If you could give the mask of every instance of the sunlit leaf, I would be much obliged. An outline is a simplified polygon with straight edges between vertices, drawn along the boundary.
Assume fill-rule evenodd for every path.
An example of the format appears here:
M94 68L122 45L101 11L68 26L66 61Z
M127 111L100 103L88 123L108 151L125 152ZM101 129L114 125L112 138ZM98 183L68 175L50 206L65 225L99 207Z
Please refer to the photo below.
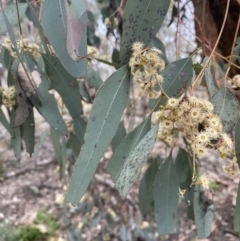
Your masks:
M130 77L128 68L124 66L108 78L99 90L93 104L87 127L83 145L74 170L66 197L66 201L76 205L86 190L97 167L98 163L104 152L109 145L117 129L125 107L127 105L128 101Z
M139 173L140 172L143 165L146 160L147 156L151 151L155 142L156 137L159 125L159 123L156 123L153 127L143 138L138 144L131 152L123 166L121 171L117 177L116 184L116 188L119 192L120 196L123 198L125 198L130 190Z
M41 20L43 29L50 43L53 47L56 53L56 55L66 70L73 76L77 78L84 78L86 72L87 62L87 58L82 58L76 61L69 54L68 49L69 44L67 44L73 37L74 31L76 31L76 36L82 35L82 31L84 31L83 36L79 44L80 44L75 54L76 56L83 57L87 54L87 45L86 30L81 29L75 29L67 16L67 12L74 16L74 20L82 22L86 24L87 19L87 15L85 5L82 0L72 0L70 1L60 0L58 1L45 1L42 3L41 16ZM67 30L71 24L73 30ZM70 4L70 9L65 5ZM78 44L74 44L74 49L76 46ZM75 38L79 40L79 37ZM70 35L69 31L72 33ZM71 35L72 37L68 37Z
M136 41L140 41L148 45L152 39L158 31L161 26L164 19L167 13L170 4L170 0L164 0L160 1L158 0L140 1L128 0L124 9L123 20L123 31L121 41L120 56L120 60L122 64L126 64L129 58L131 49L131 45Z
M157 224L158 233L161 235L170 233L174 233L176 230L176 225L178 201L178 193L179 183L177 174L173 159L170 152L170 155L164 162L158 171L155 178L154 183L153 191L154 209L155 217Z
M151 126L151 116L150 116L145 120L131 132L126 136L116 148L114 151L113 155L108 164L106 172L110 174L112 179L115 181L129 155L134 149L137 145L147 133L150 130Z

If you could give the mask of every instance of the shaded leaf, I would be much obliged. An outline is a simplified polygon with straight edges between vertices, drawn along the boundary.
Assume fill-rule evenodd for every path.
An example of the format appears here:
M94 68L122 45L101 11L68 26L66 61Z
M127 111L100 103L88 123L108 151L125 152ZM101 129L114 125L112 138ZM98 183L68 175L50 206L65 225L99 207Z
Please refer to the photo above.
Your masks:
M222 122L223 126L223 130L228 133L234 128L238 120L239 116L239 103L235 96L233 95L227 87L223 86L210 100L213 104L214 106L214 110L215 114L219 116Z
M40 136L39 141L38 140L35 144L33 158L35 159L37 158L39 153L42 148L43 144L44 144L46 139L49 134L49 129L48 129L44 131L43 131Z
M20 129L19 127L15 127L14 121L15 119L15 111L13 108L10 115L11 137L11 141L13 146L15 156L18 162L21 158L21 140Z
M56 158L58 162L59 166L61 166L62 160L62 155L60 139L61 139L62 135L53 128L50 128L50 136L52 143Z
M109 77L99 90L93 104L87 127L83 145L74 170L66 197L66 201L76 205L86 190L97 167L98 163L104 152L109 145L118 127L124 109L128 102L130 77L128 69L125 65Z
M18 23L18 19L16 5L15 3L14 3L9 6L4 7L4 11L7 17L9 22L11 25L12 26L16 25ZM0 10L0 35L5 34L8 30L5 24L4 23L4 17L2 12ZM25 3L18 3L19 15L20 19L22 19L25 14L26 10L28 5Z
M181 96L184 93L191 83L193 77L193 73L192 64L191 58L185 58L183 59L177 60L167 65L166 68L162 71L162 75L164 79L164 82L162 83L162 87L167 95L170 97L174 97L177 98ZM157 105L157 107L158 107L160 103L160 99L153 99L149 101L150 108L152 108ZM159 108L155 108L156 111Z
M103 83L103 82L98 72L96 72L93 68L89 67L88 67L86 76L85 78L85 82L88 84L89 88L95 88L97 90L100 88Z
M158 31L161 26L164 19L167 13L170 4L170 0L163 0L161 1L157 0L141 1L128 0L124 9L123 20L123 32L121 40L120 56L120 60L122 64L126 64L128 62L130 55L131 45L136 41L140 41L148 45L152 39Z
M139 207L141 211L142 215L145 215L149 209L153 204L153 184L157 173L159 168L156 159L148 168L145 173L140 183L139 190L138 199L139 197Z
M113 49L112 58L112 62L118 64L119 64L120 54L120 52L115 48Z
M194 188L194 215L197 231L197 235L199 239L203 239L208 237L210 235L211 231L211 227L213 219L213 205L208 203L203 197L204 192L199 185L196 185Z
M69 35L68 28L69 24L69 20L66 16L66 12L69 11L81 22L86 23L87 21L87 15L84 3L83 1L71 0L72 5L76 9L68 8L66 10L65 0L60 0L58 1L44 1L42 5L41 14L42 27L50 43L53 47L56 53L56 55L66 70L73 76L77 78L84 78L86 71L87 63L87 59L83 58L75 61L70 56L68 52L67 45L67 39ZM85 56L87 53L87 46L86 29L81 40L81 43L77 51L81 57ZM48 23L53 23L58 24L53 27L53 25Z
M70 75L64 68L60 62L56 57L52 56L52 62L47 57L47 56L48 55L42 54L45 65L47 75L51 81L51 85L59 94L62 98L64 103L69 111L70 115L74 118L82 114L82 109L81 98L77 79Z
M237 160L237 162L240 169L240 119L239 119L236 125L235 130L235 148Z
M155 37L153 37L149 45L152 47L155 47L162 51L162 55L161 53L160 56L165 62L166 63L168 63L166 52L165 47L163 43L159 38Z
M7 49L3 46L1 46L0 55L0 62L3 66L4 68L8 69L10 65L11 59L11 57Z
M240 212L240 184L239 182L238 189L236 203L234 218L234 229L239 235L240 233L240 214L239 216Z
M113 181L116 181L116 179L121 170L129 155L146 134L147 134L151 127L151 116L150 116L145 120L131 132L124 138L114 151L113 155L108 164L106 172L110 174Z
M4 113L0 107L0 121L2 124L11 135L11 131L10 124L7 119Z
M123 198L125 198L130 190L141 169L143 165L146 160L147 156L151 151L155 142L156 137L159 126L159 123L156 123L153 127L143 138L138 144L131 152L123 166L121 171L117 177L116 184L116 188L119 192L120 196Z
M74 118L73 121L74 132L76 136L77 136L80 143L81 145L83 142L83 141L86 129L87 124L85 120L81 117L76 117L78 118Z
M126 136L126 131L124 126L124 122L122 120L119 124L118 128L111 142L111 144L113 151L114 151L123 138Z
M170 152L169 157L165 161L160 168L157 173L154 182L153 189L154 211L157 224L158 233L161 235L170 233L174 233L176 230L176 219L178 203L178 191L179 183L173 159Z
M67 146L72 149L73 152L76 157L79 155L80 151L80 149L81 145L77 136L72 133L70 133L70 135L69 139L67 143Z
M26 149L27 153L28 152L31 157L34 151L35 139L35 131L34 116L34 112L31 112L31 113L21 127L22 129L22 137L25 143ZM15 120L16 122L16 117Z

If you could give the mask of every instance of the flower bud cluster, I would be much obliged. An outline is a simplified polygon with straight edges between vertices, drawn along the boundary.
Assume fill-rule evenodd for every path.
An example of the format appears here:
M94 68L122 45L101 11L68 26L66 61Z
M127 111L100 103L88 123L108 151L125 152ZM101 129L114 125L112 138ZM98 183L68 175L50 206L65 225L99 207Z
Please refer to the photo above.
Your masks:
M222 159L228 158L232 159L233 165L224 169L226 171L234 175L239 172L235 156L235 149L231 138L227 134L223 132L223 127L220 118L213 113L214 107L211 102L191 96L187 99L179 98L180 99L173 98L169 98L165 106L161 106L159 111L156 116L157 120L160 120L158 135L158 139L170 145L173 145L176 133L181 133L183 138L184 138L191 148L191 153L200 159L209 156L209 149L217 149Z
M15 86L11 86L7 89L3 89L1 86L0 91L0 92L2 96L2 101L3 105L4 105L8 108L13 107L16 103L15 97L16 93L16 88Z
M161 73L165 67L165 61L159 56L162 52L158 49L154 47L150 48L148 47L144 48L144 44L140 42L135 42L132 46L132 50L133 52L129 62L129 65L131 69L131 73L134 77L136 81L139 85L141 94L147 94L149 98L157 98L161 96L161 91L157 91L153 88L158 84L159 86L163 82L163 78Z
M36 59L37 61L40 56L39 50L39 46L38 45L34 43L30 43L30 40L26 38L22 39L19 40L21 41L17 41L17 47L20 53L27 52L34 57L35 61ZM16 58L17 56L17 54L13 44L12 45L12 41L8 38L5 38L4 40L3 47L4 45L9 52L12 57Z

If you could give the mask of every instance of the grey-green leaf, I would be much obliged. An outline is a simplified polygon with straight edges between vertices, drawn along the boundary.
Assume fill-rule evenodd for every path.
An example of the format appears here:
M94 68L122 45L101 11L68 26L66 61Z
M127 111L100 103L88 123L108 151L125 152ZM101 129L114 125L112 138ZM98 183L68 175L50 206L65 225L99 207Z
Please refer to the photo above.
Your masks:
M224 86L209 100L213 103L214 107L214 111L220 118L222 122L223 126L223 130L228 133L234 128L238 120L239 116L239 102L236 98L230 91L227 87Z
M87 59L84 57L87 53L87 45L86 28L85 30L80 44L78 50L77 48L76 54L83 58L76 61L70 56L67 48L67 44L68 32L67 28L69 24L67 21L71 20L66 17L66 11L73 11L68 8L66 10L65 0L60 0L58 1L44 1L42 5L41 18L43 29L50 43L53 47L55 51L58 58L66 70L73 76L77 78L84 78L86 71L87 63ZM83 0L71 0L72 3L76 8L73 14L76 16L79 21L86 23L87 19L87 15L85 6Z
M137 145L147 133L150 130L151 126L151 116L150 116L145 120L131 132L124 138L114 151L113 155L108 164L106 172L110 174L113 181L116 181L116 179L121 170L129 155L134 149Z
M170 4L170 0L164 0L160 1L158 0L140 1L132 0L128 0L124 9L123 20L123 32L121 40L120 56L120 60L122 64L126 64L129 58L131 49L131 45L136 41L140 41L148 45L152 39L158 31L161 26L164 19L167 13Z
M165 69L163 70L162 75L164 79L162 86L165 92L169 97L173 97L177 98L181 96L186 90L191 83L193 76L192 62L191 58L186 58L178 60L177 60L167 65ZM150 106L152 109L155 105L156 107L157 102L160 102L159 99L154 99L150 100Z
M77 136L80 143L82 144L83 142L84 136L86 129L87 124L85 120L81 117L76 117L78 118L74 118L73 121L74 132L76 136Z
M85 82L88 84L89 88L95 88L97 90L100 88L103 83L103 82L98 72L93 69L94 68L88 67L87 69L87 73L85 78Z
M124 126L124 122L122 120L119 124L118 128L111 142L111 146L113 151L115 150L118 145L126 135L126 131Z
M150 44L151 47L155 47L162 51L162 54L160 55L161 57L165 62L166 63L168 63L166 52L165 47L163 43L159 38L155 37L153 37L150 43Z
M15 111L16 110L12 109L10 116L11 133L11 139L14 151L15 156L18 162L21 158L21 140L20 129L19 127L15 127L15 122L14 124L15 116Z
M40 136L39 141L37 141L35 145L34 150L33 158L35 159L37 158L39 153L42 148L43 144L44 144L46 139L49 134L49 129L48 129L44 131L43 131Z
M99 90L95 100L93 104L87 127L83 145L74 170L66 197L66 201L76 205L85 192L98 165L98 163L104 152L109 145L117 129L124 110L128 102L129 95L130 74L127 65L118 70L106 80L106 81Z
M143 165L146 160L147 156L151 151L155 142L156 137L159 126L159 123L156 123L153 127L143 138L138 144L131 152L123 166L121 171L117 177L116 184L116 188L119 192L120 196L123 198L125 198L130 190L141 169Z
M158 171L158 165L156 160L153 161L153 162L148 168L144 174L144 175L140 183L139 190L138 199L139 197L139 207L141 211L142 215L145 215L149 209L153 204L153 185L155 178L156 175Z
M236 125L235 130L235 148L237 160L238 165L240 168L240 119L239 119Z
M240 184L239 182L238 189L236 204L234 218L234 229L239 235L240 233Z
M7 130L11 135L11 130L10 125L4 113L0 107L0 121L2 124Z
M47 75L51 81L51 86L59 93L63 100L63 101L68 109L71 116L74 118L82 114L82 109L81 98L79 90L79 87L77 79L72 76L65 70L60 61L56 57L52 56L51 60L49 59L48 58L46 54L42 54L45 65Z
M209 204L205 199L204 195L202 188L198 185L196 185L194 189L194 215L197 231L197 235L199 239L203 239L208 237L210 235L211 231L211 227L213 219L213 204L209 205ZM205 190L208 191L210 190Z
M177 174L173 159L170 152L170 156L164 162L156 175L154 182L153 191L154 209L155 217L157 224L158 234L162 235L170 233L174 233L176 230L176 219L178 203L178 191L179 183Z
M27 153L28 152L31 157L34 151L35 137L35 135L34 137L35 131L34 116L34 112L32 111L25 122L23 124L21 127L22 129L22 136L25 143ZM15 120L16 122L16 117Z
M4 9L4 11L8 19L8 20L12 27L14 27L18 22L18 17L17 15L16 4L14 3L9 6L6 6ZM8 30L4 22L4 18L1 10L0 12L0 35L5 34ZM18 3L19 15L19 16L21 20L25 14L26 10L28 6L27 3Z

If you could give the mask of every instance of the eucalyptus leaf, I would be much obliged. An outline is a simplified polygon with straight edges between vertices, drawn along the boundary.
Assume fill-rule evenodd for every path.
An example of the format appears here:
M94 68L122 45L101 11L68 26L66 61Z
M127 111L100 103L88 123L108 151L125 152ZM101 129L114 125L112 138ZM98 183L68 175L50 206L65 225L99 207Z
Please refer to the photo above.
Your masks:
M26 149L26 150L30 155L31 157L34 152L35 137L34 133L35 134L34 114L33 110L21 127L22 129L22 137L25 143ZM16 117L15 120L16 122Z
M160 56L165 62L166 63L168 63L166 52L165 47L163 43L159 38L155 37L153 37L149 45L152 47L155 47L162 51L162 55L161 53Z
M99 90L93 104L87 127L83 145L74 170L66 197L66 201L76 205L86 190L97 168L98 163L104 152L109 145L117 129L124 110L128 102L129 95L130 74L127 65L118 70L106 80L106 81Z
M2 124L11 135L11 131L10 124L7 119L4 113L0 107L0 121Z
M239 235L240 233L240 214L239 216L240 212L240 184L239 182L237 196L235 211L234 218L234 229Z
M58 1L44 1L42 5L41 14L41 20L43 29L50 43L53 47L56 53L56 55L66 70L73 76L77 78L84 78L86 71L87 63L87 59L83 57L87 55L87 40L86 29L78 28L79 23L83 23L85 26L87 22L87 17L86 8L83 0L72 0L70 1L60 0ZM74 49L70 49L70 43L74 38L74 30L76 34L77 43L74 43ZM72 51L75 51L75 55L78 60L74 59ZM70 16L72 16L76 25L72 21ZM79 43L79 38L80 34L82 37ZM75 46L79 44L78 48Z
M4 68L8 69L10 65L11 61L11 57L7 49L3 46L1 46L0 57L0 62L3 66Z
M15 119L15 111L13 108L10 115L11 137L11 139L15 156L18 162L20 161L21 157L21 140L20 129L19 127L15 127L14 121Z
M237 160L237 162L240 169L240 119L239 119L236 125L235 130L235 148Z
M170 0L164 0L160 1L158 0L140 1L128 0L124 9L123 20L123 31L121 40L120 51L120 62L125 65L129 59L131 50L131 46L134 42L138 41L142 42L148 46L150 42L155 35L158 31L161 26L166 15L170 4Z
M150 130L151 126L151 116L150 116L145 120L131 132L124 138L116 148L108 164L106 172L110 174L113 181L116 181L117 177L121 170L129 155L148 132Z
M120 196L123 198L125 198L130 190L142 167L147 158L147 156L151 151L155 142L156 137L159 126L159 123L156 123L153 127L143 138L131 152L123 166L122 169L117 177L116 184L116 188L119 192Z
M175 165L171 153L170 153L169 157L165 160L161 167L158 171L155 178L153 186L153 192L154 208L155 218L157 225L158 234L162 235L170 233L174 233L176 230L176 225L178 202L178 193L179 183Z
M85 120L81 117L76 117L78 118L74 118L73 121L74 132L75 134L78 138L80 144L81 143L82 145L84 137L86 129L87 124Z
M42 54L46 70L46 72L48 76L51 81L51 85L60 95L61 96L64 103L69 111L70 115L74 118L82 114L82 110L81 97L78 86L78 82L76 78L72 76L65 70L60 61L56 57L52 56L52 60L48 59L47 55L43 54Z
M212 200L206 200L205 193L205 192L209 192L209 190L203 190L201 186L197 185L194 188L194 215L197 231L197 235L199 239L204 239L206 238L210 235L211 231L211 227L213 219L213 207Z
M100 88L103 83L103 82L98 72L93 69L94 68L88 67L87 72L85 79L86 84L87 83L89 88L95 88L97 90Z
M119 124L117 131L114 136L111 142L111 146L113 150L114 151L123 138L126 136L126 131L124 126L124 122L122 120Z
M223 131L227 133L229 133L235 126L239 118L239 102L236 98L227 87L223 86L210 100L213 104L214 106L214 110L215 114L219 116L222 122L223 126Z
M41 133L41 134L39 138L39 142L38 140L35 144L33 158L35 159L37 158L39 153L42 148L42 147L45 142L47 137L48 137L49 133L49 129L45 130Z
M17 13L16 4L14 3L8 6L4 7L4 11L7 17L10 24L14 27L18 22L18 17ZM5 34L8 30L8 29L4 23L4 18L3 13L4 12L0 11L0 35ZM20 20L22 19L25 14L26 10L28 6L26 3L18 3L19 14Z
M153 184L157 173L159 168L156 159L148 168L145 173L140 183L139 190L138 199L139 197L139 207L141 211L142 215L145 215L150 208L153 204Z

